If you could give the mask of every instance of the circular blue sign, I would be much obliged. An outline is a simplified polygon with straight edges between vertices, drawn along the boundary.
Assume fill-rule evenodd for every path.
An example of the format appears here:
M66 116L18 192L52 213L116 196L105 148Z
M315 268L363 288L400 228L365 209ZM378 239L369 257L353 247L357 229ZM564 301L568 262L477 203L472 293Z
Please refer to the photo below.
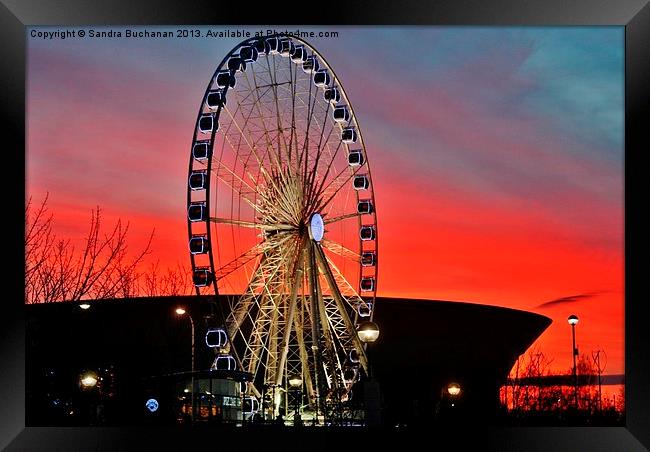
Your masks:
M152 398L152 399L147 400L146 404L145 404L147 409L151 412L153 413L154 412L159 408L159 404L157 400Z

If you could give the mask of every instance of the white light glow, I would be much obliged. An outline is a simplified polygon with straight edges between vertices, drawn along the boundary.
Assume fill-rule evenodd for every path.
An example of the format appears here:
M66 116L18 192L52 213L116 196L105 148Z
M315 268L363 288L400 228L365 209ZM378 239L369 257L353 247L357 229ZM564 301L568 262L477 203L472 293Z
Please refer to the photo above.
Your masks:
M314 213L311 218L310 223L310 230L312 239L318 242L322 240L324 233L324 222L320 214Z
M457 396L460 394L461 390L461 388L459 384L455 383L451 383L447 388L448 393L452 396Z
M159 406L159 404L157 400L155 399L149 399L145 404L148 410L153 413L154 412L158 410Z
M97 376L93 373L88 373L81 376L80 382L83 388L91 388L97 385L98 380Z

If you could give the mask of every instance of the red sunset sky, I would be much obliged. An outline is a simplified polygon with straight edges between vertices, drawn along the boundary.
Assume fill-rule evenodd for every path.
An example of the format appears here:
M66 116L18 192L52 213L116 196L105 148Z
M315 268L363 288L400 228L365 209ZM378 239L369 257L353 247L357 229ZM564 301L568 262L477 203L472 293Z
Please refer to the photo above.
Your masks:
M571 362L569 314L579 314L578 345L582 353L604 348L608 357L606 373L624 373L623 136L623 29L615 27L547 28L411 28L341 28L338 39L313 39L313 43L334 67L353 103L362 130L372 168L380 232L381 264L377 295L465 301L534 311L554 320L537 344L553 360L553 370L566 371ZM185 210L187 163L196 113L204 88L217 63L239 40L167 40L85 39L48 40L28 39L27 192L38 201L48 192L58 234L80 241L87 230L91 209L101 205L108 225L120 218L130 222L130 246L136 250L154 227L153 257L164 267L188 262Z

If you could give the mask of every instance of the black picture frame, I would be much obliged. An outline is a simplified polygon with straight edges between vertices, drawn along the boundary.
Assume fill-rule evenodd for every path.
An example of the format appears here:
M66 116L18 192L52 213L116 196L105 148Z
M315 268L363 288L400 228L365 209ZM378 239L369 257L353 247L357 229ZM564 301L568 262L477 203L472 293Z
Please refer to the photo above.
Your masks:
M438 435L458 443L472 439L482 446L479 450L537 450L640 451L650 447L650 381L648 368L650 333L643 310L649 294L643 276L646 246L644 239L649 227L644 215L643 193L649 188L641 158L650 148L650 140L647 130L650 123L650 7L647 0L576 0L569 2L558 0L533 1L509 0L442 0L430 2L376 0L371 3L329 2L317 13L292 18L291 12L313 12L319 5L243 6L242 2L111 1L103 2L28 0L2 0L0 7L0 51L2 55L2 110L5 135L5 173L8 234L4 239L11 244L4 281L10 288L0 315L1 356L0 365L0 446L9 450L95 450L150 449L177 444L215 444L209 432L198 432L102 428L25 428L25 337L23 300L24 260L23 236L25 153L25 89L26 27L38 25L149 24L223 24L240 22L246 24L434 25L484 25L488 26L525 25L617 25L625 27L625 300L625 318L626 427L549 427L464 430L431 433L425 445L430 449L437 449ZM380 439L384 433L366 432L356 440ZM246 438L251 447L253 438Z

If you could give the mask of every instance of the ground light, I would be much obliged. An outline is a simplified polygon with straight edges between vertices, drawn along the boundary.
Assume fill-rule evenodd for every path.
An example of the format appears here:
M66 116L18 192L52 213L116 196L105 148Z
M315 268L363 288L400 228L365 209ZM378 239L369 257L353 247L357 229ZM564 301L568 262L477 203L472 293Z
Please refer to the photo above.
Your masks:
M84 373L80 377L79 382L82 389L90 389L94 388L97 384L98 380L97 374L93 372L89 371Z

